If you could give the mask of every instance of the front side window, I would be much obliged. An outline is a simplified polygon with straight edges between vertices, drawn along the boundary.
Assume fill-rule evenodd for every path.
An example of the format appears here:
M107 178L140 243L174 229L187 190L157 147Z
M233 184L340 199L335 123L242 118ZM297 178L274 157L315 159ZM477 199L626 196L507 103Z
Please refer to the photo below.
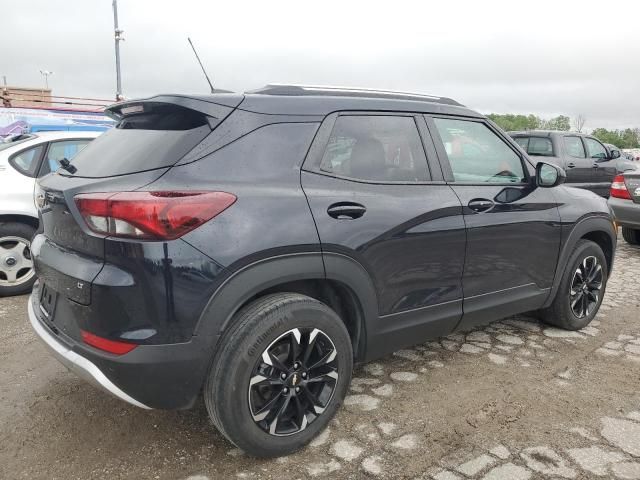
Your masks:
M526 177L520 157L501 139L483 123L473 121L439 118L434 118L435 124L445 148L453 173L456 182L484 183L520 183L526 181Z
M604 146L598 141L591 138L585 137L585 141L589 154L590 158L604 159L608 157L607 152Z
M79 139L77 140L71 140L55 142L51 143L40 170L39 176L43 176L49 173L54 172L60 167L60 160L65 159L70 160L89 143L90 139Z
M564 144L568 155L574 158L586 158L586 153L581 138L577 136L565 136L564 139Z
M38 162L42 154L44 148L43 144L30 148L10 157L10 164L21 173L30 176L34 176L35 170L36 172Z
M320 165L320 170L327 173L366 181L389 182L416 182L429 180L426 158L414 118L409 116L345 115L337 118Z

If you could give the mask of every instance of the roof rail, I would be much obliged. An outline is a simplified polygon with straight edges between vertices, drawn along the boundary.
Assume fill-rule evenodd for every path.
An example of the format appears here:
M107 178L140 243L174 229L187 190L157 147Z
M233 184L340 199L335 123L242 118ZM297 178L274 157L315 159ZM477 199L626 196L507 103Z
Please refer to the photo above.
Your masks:
M251 94L295 96L341 96L350 97L383 98L405 100L423 101L459 106L464 106L451 98L415 93L365 88L330 86L303 85L295 84L269 84L264 87L246 92L244 93Z

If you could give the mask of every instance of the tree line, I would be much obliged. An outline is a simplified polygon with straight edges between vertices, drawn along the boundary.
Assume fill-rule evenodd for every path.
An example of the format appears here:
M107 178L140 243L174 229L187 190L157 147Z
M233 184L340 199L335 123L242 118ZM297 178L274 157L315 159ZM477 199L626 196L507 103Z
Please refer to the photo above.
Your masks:
M493 113L488 115L488 117L506 131L538 130L546 130L575 131L582 132L585 122L585 118L580 114L572 120L569 116L561 115L548 119L544 119L532 114L526 115L500 114ZM591 131L591 135L597 138L604 143L609 143L615 145L620 148L640 148L640 128L633 128L610 130L603 128L597 128Z

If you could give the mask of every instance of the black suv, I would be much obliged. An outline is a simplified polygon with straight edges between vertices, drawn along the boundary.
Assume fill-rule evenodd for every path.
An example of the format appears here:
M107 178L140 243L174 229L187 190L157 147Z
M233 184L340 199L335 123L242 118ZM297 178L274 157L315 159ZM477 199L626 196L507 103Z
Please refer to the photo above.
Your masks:
M594 137L580 133L560 131L544 131L533 130L520 132L508 132L529 156L541 158L564 169L567 175L566 182L572 186L587 189L605 198L609 197L611 185L616 176L627 171L632 171L636 169L636 165L621 154L620 150L612 145L606 146Z
M324 428L344 400L354 362L365 362L403 347L521 312L536 311L550 324L577 330L591 322L599 308L614 259L616 235L606 200L586 191L558 186L565 179L561 168L546 163L533 164L512 139L484 117L447 98L374 91L292 86L270 86L249 93L202 96L165 95L113 105L106 112L117 120L117 126L91 143L66 168L40 180L37 194L42 228L32 241L32 251L39 279L28 304L32 327L65 365L123 400L143 408L186 409L202 394L212 421L231 442L254 456L278 456L303 446Z

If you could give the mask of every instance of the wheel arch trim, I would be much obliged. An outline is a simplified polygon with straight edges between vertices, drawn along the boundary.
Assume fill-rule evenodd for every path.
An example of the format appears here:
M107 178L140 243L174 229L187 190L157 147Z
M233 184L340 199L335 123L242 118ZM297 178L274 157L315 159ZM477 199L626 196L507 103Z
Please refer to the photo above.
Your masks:
M565 240L560 251L554 277L553 284L548 297L544 305L545 308L550 306L559 290L560 284L570 256L574 250L579 240L583 239L586 235L593 233L603 233L607 235L613 248L609 259L605 251L605 256L609 262L607 275L609 276L613 265L617 240L617 236L610 217L606 216L587 216L578 221L572 228Z
M214 338L215 344L229 325L234 315L249 299L267 289L289 282L303 280L332 280L340 283L349 288L354 295L361 312L361 331L360 339L366 342L367 330L367 323L378 314L377 307L377 297L372 280L364 267L357 261L347 255L317 252L303 252L267 257L246 265L233 273L216 289L203 310L195 328L194 335ZM366 346L361 343L356 353L359 357Z

